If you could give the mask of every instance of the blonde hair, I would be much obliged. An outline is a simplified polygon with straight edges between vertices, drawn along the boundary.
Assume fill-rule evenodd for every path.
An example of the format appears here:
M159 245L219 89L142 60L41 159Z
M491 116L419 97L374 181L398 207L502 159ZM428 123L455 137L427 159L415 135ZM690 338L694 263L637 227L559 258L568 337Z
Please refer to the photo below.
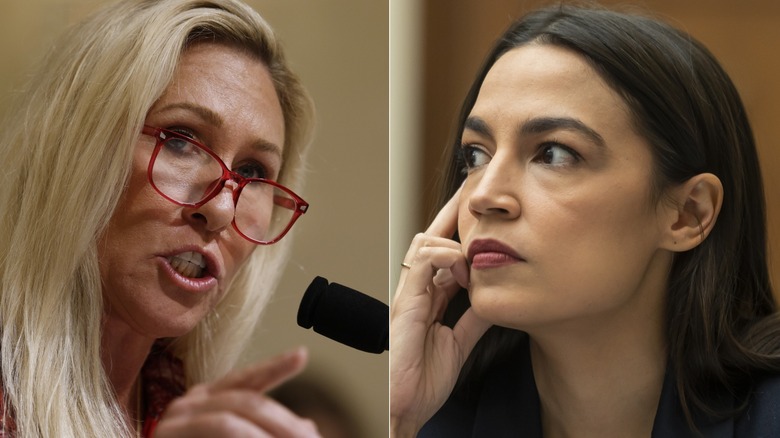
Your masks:
M300 188L305 150L311 133L312 103L295 75L289 70L273 30L254 10L236 0L129 0L110 6L70 31L50 54L21 99L19 108L0 132L0 155L5 161L0 182L0 352L5 407L10 408L20 436L116 436L129 435L100 357L102 302L97 242L113 213L128 179L132 154L147 112L171 81L181 55L187 46L206 40L229 44L257 56L270 70L285 118L285 157L280 181L295 190ZM274 245L257 248L233 281L224 299L192 332L174 342L175 352L184 362L189 384L211 380L230 370L247 343L260 314L279 279L289 248L289 237Z

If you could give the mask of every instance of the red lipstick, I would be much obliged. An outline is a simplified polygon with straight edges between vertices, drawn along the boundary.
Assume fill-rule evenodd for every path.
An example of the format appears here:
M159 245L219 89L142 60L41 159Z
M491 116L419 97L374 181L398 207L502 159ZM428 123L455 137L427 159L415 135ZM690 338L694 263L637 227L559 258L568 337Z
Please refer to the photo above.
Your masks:
M472 269L484 269L495 268L525 261L518 253L507 245L499 241L491 239L479 239L471 242L468 248L467 257Z

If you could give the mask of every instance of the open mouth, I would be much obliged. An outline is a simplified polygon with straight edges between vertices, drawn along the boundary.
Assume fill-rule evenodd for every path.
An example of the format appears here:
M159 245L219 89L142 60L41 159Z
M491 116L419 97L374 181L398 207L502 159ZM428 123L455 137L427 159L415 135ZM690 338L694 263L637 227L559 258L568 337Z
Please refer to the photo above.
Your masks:
M206 262L203 255L199 252L189 251L169 257L167 259L173 269L179 274L188 278L202 278L207 274L206 267Z

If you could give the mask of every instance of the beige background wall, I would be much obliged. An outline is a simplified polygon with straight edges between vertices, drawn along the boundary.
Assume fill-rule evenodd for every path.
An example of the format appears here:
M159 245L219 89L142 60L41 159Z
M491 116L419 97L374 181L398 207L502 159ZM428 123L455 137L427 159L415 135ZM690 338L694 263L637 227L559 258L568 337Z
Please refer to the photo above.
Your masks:
M388 353L376 355L355 350L298 327L295 321L295 314L303 292L313 278L318 275L365 292L387 303L388 263L388 84L388 27L387 4L382 1L347 0L260 0L248 2L265 15L282 37L294 66L311 92L318 108L318 131L310 158L306 197L313 205L298 230L292 259L287 269L282 285L266 315L256 342L256 352L281 351L294 344L309 345L312 357L310 373L335 391L341 391L365 426L365 437L388 436Z
M387 434L388 391L387 370L388 354L376 355L357 351L298 327L295 322L297 308L305 288L316 275L359 289L387 302L388 231L388 171L387 160L388 128L388 16L386 3L360 0L253 0L248 2L270 22L285 43L290 61L312 94L318 109L318 129L310 158L307 185L301 195L312 204L310 211L297 223L293 255L281 286L268 310L246 359L254 360L300 345L307 345L312 355L307 377L320 381L353 411L363 429L361 436L379 437ZM67 24L77 21L104 2L97 0L37 0L33 1L3 1L0 20L0 114L5 113L10 96L45 50L54 43Z

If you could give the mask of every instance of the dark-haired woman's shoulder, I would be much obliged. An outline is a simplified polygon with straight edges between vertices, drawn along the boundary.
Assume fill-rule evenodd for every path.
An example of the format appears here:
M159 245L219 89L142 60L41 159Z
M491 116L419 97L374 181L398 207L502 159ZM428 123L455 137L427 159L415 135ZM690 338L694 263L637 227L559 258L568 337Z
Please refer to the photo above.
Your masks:
M471 379L458 385L444 405L429 421L418 434L418 438L516 437L535 438L542 438L539 400L530 360L527 337L521 337L515 345L496 356L478 378Z
M767 378L757 385L754 391L748 408L735 420L734 429L734 436L738 438L776 437L780 437L780 375Z

